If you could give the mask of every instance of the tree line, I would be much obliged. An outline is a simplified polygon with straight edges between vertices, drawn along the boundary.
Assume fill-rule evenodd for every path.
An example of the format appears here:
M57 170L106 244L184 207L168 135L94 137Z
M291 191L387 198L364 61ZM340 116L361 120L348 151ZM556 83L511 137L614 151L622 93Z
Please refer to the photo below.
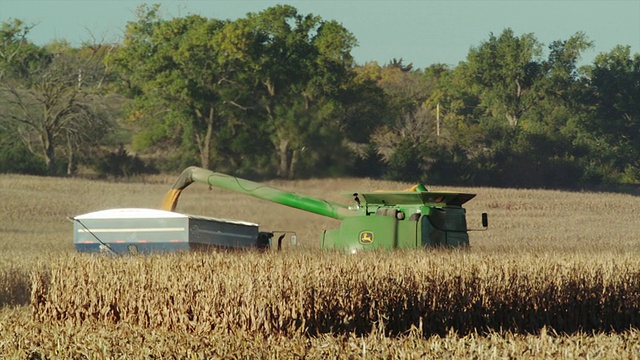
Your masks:
M136 20L127 24L122 43L110 44L93 41L74 48L64 39L40 47L28 40L30 26L18 19L4 22L0 31L0 171L52 175L75 175L82 169L90 169L102 175L127 176L156 171L178 171L190 164L251 178L291 178L345 176L373 177L425 183L529 187L570 187L608 183L637 183L640 178L640 55L621 45L596 56L592 64L580 65L582 53L594 45L583 32L545 46L532 34L517 35L508 28L470 49L466 59L453 67L438 63L421 70L396 58L383 65L374 62L356 64L351 54L358 41L343 25L312 14L301 14L292 6L278 5L236 20L211 19L196 15L166 19L159 15L159 5L138 7Z

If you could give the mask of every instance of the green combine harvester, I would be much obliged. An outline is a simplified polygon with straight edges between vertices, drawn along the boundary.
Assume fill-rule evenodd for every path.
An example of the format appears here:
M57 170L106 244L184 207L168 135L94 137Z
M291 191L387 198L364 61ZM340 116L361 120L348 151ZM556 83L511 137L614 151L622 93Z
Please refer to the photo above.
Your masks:
M430 192L422 185L417 185L406 191L378 191L362 193L354 193L352 206L305 195L284 191L251 181L197 167L190 167L184 170L165 196L161 210L137 209L120 209L101 211L75 217L75 242L77 250L83 252L93 252L107 249L115 253L190 250L212 247L227 248L266 248L271 245L273 232L259 231L257 224L238 221L179 214L175 211L181 192L192 183L198 182L339 220L341 224L338 229L324 230L320 238L321 248L356 252L362 250L393 249L413 249L435 247L465 247L469 245L469 239L465 209L461 206L473 198L475 194L448 192ZM482 213L483 231L488 227L487 214ZM279 249L284 234L277 240Z

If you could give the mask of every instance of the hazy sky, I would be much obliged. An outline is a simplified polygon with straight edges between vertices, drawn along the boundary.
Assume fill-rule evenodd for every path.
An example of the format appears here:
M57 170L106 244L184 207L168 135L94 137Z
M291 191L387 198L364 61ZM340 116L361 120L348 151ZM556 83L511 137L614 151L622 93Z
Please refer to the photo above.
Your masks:
M640 53L640 0L603 1L599 0L573 0L539 1L508 0L492 1L452 0L448 1L426 0L403 1L363 0L321 1L317 0L289 1L250 0L246 1L220 0L157 0L145 2L149 4L162 3L161 10L166 18L194 14L217 19L234 19L245 16L249 12L258 12L276 4L289 4L297 8L299 13L319 15L326 20L336 20L356 36L359 45L352 53L359 64L375 60L382 65L395 58L420 68L436 63L455 65L466 58L470 47L477 46L488 39L491 32L498 35L506 28L511 28L517 36L531 32L546 46L556 40L566 40L577 32L584 32L594 43L594 49L584 53L583 63L591 63L597 53L610 51L615 45L630 45L632 53ZM42 44L58 39L65 39L76 45L93 38L107 42L119 42L127 22L135 20L134 9L145 1L128 0L0 0L0 22L15 18L37 25L30 34L30 40Z

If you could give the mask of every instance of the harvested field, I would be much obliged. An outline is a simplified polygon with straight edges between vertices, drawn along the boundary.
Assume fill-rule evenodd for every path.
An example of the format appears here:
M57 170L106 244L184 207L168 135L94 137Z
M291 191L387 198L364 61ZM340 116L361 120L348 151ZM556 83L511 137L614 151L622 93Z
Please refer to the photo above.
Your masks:
M435 188L431 190L457 190L479 193L467 206L470 227L479 227L480 212L490 213L490 231L471 233L471 249L381 252L351 255L317 250L320 232L339 223L332 219L196 184L185 190L177 211L256 222L264 229L296 230L300 246L286 246L282 252L212 252L116 257L75 254L72 242L72 225L65 217L97 210L119 207L158 207L173 177L146 178L144 182L115 182L0 175L0 323L0 352L14 358L125 358L175 355L180 358L426 358L538 358L561 357L604 358L640 358L640 232L638 196L605 192L575 192L481 188ZM343 195L354 190L405 189L409 184L357 179L304 180L269 182L271 186L342 202L348 201Z

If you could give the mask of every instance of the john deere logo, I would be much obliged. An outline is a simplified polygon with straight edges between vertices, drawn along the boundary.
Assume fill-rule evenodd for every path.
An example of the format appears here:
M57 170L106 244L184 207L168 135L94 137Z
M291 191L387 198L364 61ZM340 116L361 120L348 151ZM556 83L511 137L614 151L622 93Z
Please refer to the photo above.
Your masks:
M372 243L374 239L374 235L373 232L369 231L361 231L359 235L359 242L362 244L370 244Z

